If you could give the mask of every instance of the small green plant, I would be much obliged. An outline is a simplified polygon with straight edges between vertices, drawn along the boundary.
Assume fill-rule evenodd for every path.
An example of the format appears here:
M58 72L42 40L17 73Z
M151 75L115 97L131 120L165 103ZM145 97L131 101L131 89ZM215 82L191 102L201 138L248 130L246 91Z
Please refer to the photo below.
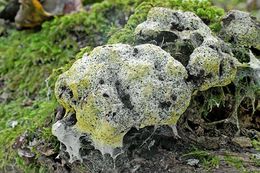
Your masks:
M246 170L243 164L243 161L237 157L228 155L224 156L224 159L227 164L234 167L239 170L245 172Z
M198 159L205 169L210 170L214 168L217 168L219 166L220 162L220 158L217 156L206 151L199 150L195 148L194 150L188 153L181 156L181 158L187 158Z
M260 151L260 141L255 139L253 141L252 139L252 144L254 148L258 151Z
M260 157L259 159L256 155L252 155L250 158L250 160L254 162L255 166L260 167Z

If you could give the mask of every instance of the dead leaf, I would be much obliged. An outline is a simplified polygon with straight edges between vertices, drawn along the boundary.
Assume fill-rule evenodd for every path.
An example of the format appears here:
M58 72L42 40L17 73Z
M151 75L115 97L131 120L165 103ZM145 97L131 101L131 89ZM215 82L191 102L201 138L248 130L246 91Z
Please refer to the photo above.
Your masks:
M19 0L20 4L20 8L15 18L15 23L17 28L21 29L22 28L32 28L40 25L46 20L47 20L53 16L60 15L62 15L80 10L82 6L81 1L82 0L55 0L57 1L50 0L46 0L42 3L38 0Z

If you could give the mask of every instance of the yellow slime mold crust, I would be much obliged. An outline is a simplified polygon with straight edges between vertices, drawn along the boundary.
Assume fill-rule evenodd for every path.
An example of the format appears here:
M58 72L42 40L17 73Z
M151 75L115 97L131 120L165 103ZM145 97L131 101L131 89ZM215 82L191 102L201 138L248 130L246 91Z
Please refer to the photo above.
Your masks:
M127 79L132 80L136 80L141 79L149 74L152 70L150 65L148 64L141 64L135 65L133 64L129 66L128 64L123 67L127 72Z
M82 104L78 110L76 109L77 114L76 115L77 119L77 123L76 125L78 130L84 133L88 133L92 136L92 140L96 142L96 143L109 145L111 146L118 147L122 145L122 139L125 133L118 133L115 127L114 127L110 124L104 119L100 119L100 111L96 106L94 97L90 95L87 99L87 103L86 104Z
M107 150L122 146L123 136L133 127L143 127L153 125L160 125L172 123L176 123L175 119L183 113L189 104L191 96L192 90L186 82L187 72L184 66L170 55L159 47L151 44L146 44L133 47L129 45L119 44L95 48L89 56L84 55L83 58L75 62L71 68L60 76L56 83L55 92L58 101L66 108L67 112L72 112L76 114L77 121L75 126L78 131L84 134L88 134L93 143L97 149ZM171 112L175 112L174 116Z

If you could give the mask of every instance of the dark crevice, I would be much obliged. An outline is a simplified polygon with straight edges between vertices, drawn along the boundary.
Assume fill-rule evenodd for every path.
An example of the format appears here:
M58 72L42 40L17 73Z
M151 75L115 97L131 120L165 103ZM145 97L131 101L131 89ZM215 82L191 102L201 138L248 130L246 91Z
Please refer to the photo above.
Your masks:
M205 75L205 71L204 70L200 70L199 74L193 75L189 73L189 70L188 73L189 74L187 80L185 81L189 82L193 82L195 85L196 86L200 86L203 82L205 79L206 78L208 78L209 77L210 79L210 74L206 76L203 75Z
M229 109L228 108L221 105L222 106L217 107L213 107L211 111L206 115L205 119L207 122L211 122L218 121L225 119L229 117L231 112L233 111Z
M223 61L221 61L219 67L219 77L223 77L222 76L224 72L224 66Z
M192 43L192 41L190 40L182 40L178 39L173 42L169 42L162 45L162 49L169 53L177 60L183 64L181 65L187 66L190 59L190 56L193 52L195 48L194 44L196 45L197 43Z
M195 33L191 35L193 41L194 40L196 44L196 47L200 46L204 41L204 39L202 35L198 33Z
M193 122L189 120L188 119L187 123L190 128L194 130L196 130L197 129L199 125L194 123L195 122Z
M67 95L71 98L73 98L73 93L71 89L65 86L62 86L61 89L61 91L59 95L59 98L61 98L63 94L66 94L64 93L69 94Z
M184 26L180 25L178 24L180 23L172 22L171 24L171 28L169 29L174 30L181 31L185 30Z
M109 95L105 93L104 92L103 97L109 98Z
M159 104L159 108L164 109L166 109L168 111L172 104L172 103L168 101L166 102L165 100L164 102L160 102Z
M217 51L218 49L216 45L209 45L210 48Z
M260 50L253 47L250 48L252 52L255 56L260 56Z
M72 126L76 124L77 123L76 114L74 113L72 114L68 117L65 118L68 120L65 121L67 126Z
M223 22L223 24L226 28L231 22L231 21L235 19L235 18L234 14L231 14L229 15L222 20Z
M99 82L99 84L102 84L100 85L104 84L104 80L102 78Z
M173 32L167 31L162 31L152 39L155 40L157 43L157 45L161 45L163 43L170 42L174 42L177 38L178 40L178 35Z
M171 97L172 101L176 101L177 100L177 96L174 94L172 94Z
M138 49L136 48L134 48L133 56L136 56L138 53Z
M126 108L130 109L131 110L132 110L134 106L133 106L131 102L130 95L125 92L120 82L118 81L116 81L115 85L119 98Z

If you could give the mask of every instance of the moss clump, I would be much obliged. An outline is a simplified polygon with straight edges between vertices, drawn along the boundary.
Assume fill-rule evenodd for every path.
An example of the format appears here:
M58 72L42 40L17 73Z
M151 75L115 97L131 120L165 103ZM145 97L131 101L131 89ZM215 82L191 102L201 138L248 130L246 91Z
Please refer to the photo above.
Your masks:
M20 105L22 100L17 100L5 105L0 105L0 137L1 142L0 151L0 160L1 158L0 167L0 171L1 169L5 170L6 165L12 166L10 165L16 165L17 160L12 160L18 157L16 153L12 151L14 140L20 135L27 132L30 135L36 136L35 131L39 130L43 130L47 118L51 120L52 118L52 114L57 105L56 100L46 101L48 100L36 101L31 107L27 107ZM45 140L46 143L50 142L51 137L49 132L46 137L47 132L40 137ZM18 122L17 126L13 128L9 126L7 122L13 121L13 120ZM22 165L22 160L18 163L18 165Z
M224 159L227 164L236 168L236 169L241 171L246 172L246 170L243 164L243 160L239 158L234 156L226 155L225 157L224 155Z
M15 138L23 133L27 130L33 132L43 127L46 119L53 117L54 108L57 107L57 103L53 96L53 88L57 75L61 73L69 67L71 63L77 59L76 53L83 47L89 46L81 50L80 56L94 47L106 43L108 39L111 29L124 24L118 22L119 18L127 18L131 12L130 1L123 2L117 1L106 1L94 4L89 11L82 11L78 13L68 15L61 17L56 17L52 20L44 23L40 31L34 31L30 30L24 31L17 31L9 29L7 33L0 37L0 77L1 83L0 100L0 141L0 170L5 169L6 166L16 162L15 159L16 155L12 148ZM18 120L18 125L14 128L9 127L6 122L10 122L12 120ZM2 96L5 97L3 101Z

